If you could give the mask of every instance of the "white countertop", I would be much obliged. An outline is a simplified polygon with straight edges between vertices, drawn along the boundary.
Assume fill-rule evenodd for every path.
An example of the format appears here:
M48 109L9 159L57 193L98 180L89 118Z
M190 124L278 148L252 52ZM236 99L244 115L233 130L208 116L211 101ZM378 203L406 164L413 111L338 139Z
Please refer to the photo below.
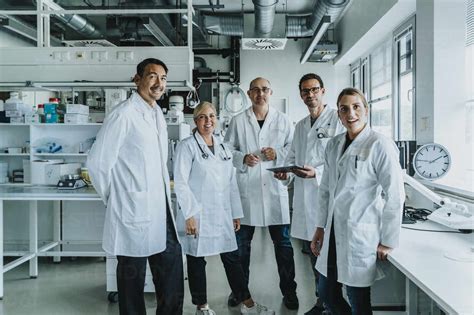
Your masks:
M54 186L18 185L2 185L0 188L0 200L101 200L99 196L93 187L88 187L72 190L59 190Z
M474 314L474 262L468 261L467 257L473 257L471 251L474 246L474 233L468 234L419 231L402 228L400 239L400 246L389 255L389 261L435 301L439 306L450 314ZM408 225L402 225L405 227L417 229L444 230L456 231L429 221Z

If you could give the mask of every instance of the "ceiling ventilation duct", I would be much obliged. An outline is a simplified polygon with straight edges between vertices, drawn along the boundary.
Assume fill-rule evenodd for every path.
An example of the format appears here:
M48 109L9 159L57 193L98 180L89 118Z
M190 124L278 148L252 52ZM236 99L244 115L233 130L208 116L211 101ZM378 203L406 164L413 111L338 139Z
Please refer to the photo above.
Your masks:
M329 16L331 23L334 23L351 0L318 0L311 14L312 15L300 16L287 16L286 21L286 36L290 38L299 37L312 37L323 17L324 16Z
M212 15L204 15L203 20L204 26L209 33L213 34L217 34L227 36L239 36L239 37L243 36L243 15L226 15L222 16Z
M88 38L99 38L103 37L93 24L85 18L79 15L75 14L57 14L53 16L58 19L62 22L82 35ZM53 10L57 11L64 10L63 8L52 0L43 0L43 3ZM33 0L33 2L36 7L36 2L37 1Z
M255 8L255 20L252 16L246 15L244 17L244 34L242 40L242 49L255 50L280 50L284 49L287 40L284 27L285 23L283 15L276 16L275 11L278 0L253 0Z
M253 0L255 8L255 17L249 14L243 15L228 15L224 16L212 15L204 15L204 25L208 32L212 34L216 34L228 36L237 36L242 37L242 49L257 50L283 50L286 44L285 23L283 15L275 15L275 11L278 0Z

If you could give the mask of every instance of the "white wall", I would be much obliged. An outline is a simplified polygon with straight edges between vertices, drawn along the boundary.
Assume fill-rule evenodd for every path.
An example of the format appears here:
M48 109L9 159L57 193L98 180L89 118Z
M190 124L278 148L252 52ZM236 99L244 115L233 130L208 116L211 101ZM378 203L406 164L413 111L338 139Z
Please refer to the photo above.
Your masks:
M272 85L274 100L284 98L288 100L289 117L292 122L297 122L308 114L307 108L302 101L299 94L298 84L302 75L310 72L314 72L322 77L326 90L325 100L330 106L335 108L336 97L341 89L349 85L349 66L334 66L331 62L327 63L306 63L302 65L299 61L304 49L308 44L308 40L302 39L297 41L289 40L286 45L285 49L280 51L266 51L244 50L240 51L240 70L241 83L240 87L246 92L248 90L250 82L255 78L260 76L269 79ZM230 71L229 60L230 57L224 59L220 56L212 55L198 55L206 60L207 66L213 70ZM225 83L220 83L220 102L223 102L230 85Z
M473 174L473 144L472 138L468 138L468 129L473 120L472 110L470 116L465 104L466 100L465 86L465 24L466 4L464 0L438 0L434 1L422 0L417 0L417 40L416 47L417 51L416 80L417 87L416 96L417 103L416 114L416 133L419 144L434 142L440 143L450 151L452 158L452 168L445 177L437 181L441 184L458 187L469 190L474 191Z
M300 98L298 86L299 80L305 73L314 72L321 76L326 90L325 100L330 106L335 107L335 102L340 88L337 84L342 82L336 78L336 68L330 63L306 63L302 65L299 61L304 49L308 44L308 40L299 40L297 41L289 40L286 45L285 49L281 51L265 51L241 50L241 75L242 89L247 91L251 80L260 76L269 79L272 85L273 93L273 98L288 98L289 117L291 121L296 122L308 115L307 108Z

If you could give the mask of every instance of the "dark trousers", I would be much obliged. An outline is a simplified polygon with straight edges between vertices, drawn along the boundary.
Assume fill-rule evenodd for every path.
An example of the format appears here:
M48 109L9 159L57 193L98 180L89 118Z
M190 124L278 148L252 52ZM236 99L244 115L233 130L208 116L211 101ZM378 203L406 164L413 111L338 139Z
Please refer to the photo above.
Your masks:
M165 315L181 315L183 311L184 287L183 281L183 268L181 246L178 242L173 224L168 209L167 218L167 239L165 251L148 257L139 257L117 256L118 263L117 268L117 283L118 289L119 311L121 315L146 315L146 311L144 297L144 289L146 270L146 263L148 259L153 279L157 301L156 314Z
M371 315L372 313L370 297L370 287L358 287L346 286L346 290L351 306L347 303L342 294L342 284L337 281L336 247L334 231L334 221L330 233L328 253L328 264L327 277L319 274L318 292L325 305L333 315Z
M283 295L291 294L295 294L296 290L295 273L294 254L289 235L289 225L270 225L268 229L274 245L275 254L280 280L280 289ZM239 253L241 258L243 271L248 285L251 247L251 242L253 238L255 226L241 225L240 230L236 234Z
M226 274L229 285L236 298L239 302L243 301L251 297L244 274L238 252L238 249L232 252L222 253L220 255ZM195 305L203 305L207 303L207 292L206 269L205 271L206 262L204 257L195 257L187 254L187 265L189 286L192 298L192 303Z

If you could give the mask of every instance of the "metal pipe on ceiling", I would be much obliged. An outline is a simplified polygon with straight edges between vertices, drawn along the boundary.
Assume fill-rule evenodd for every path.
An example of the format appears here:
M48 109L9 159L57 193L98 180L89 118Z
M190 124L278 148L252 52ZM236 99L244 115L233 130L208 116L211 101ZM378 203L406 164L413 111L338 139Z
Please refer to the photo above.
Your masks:
M304 37L311 37L315 33L316 29L324 16L329 16L332 23L335 22L350 1L351 0L318 0L310 15L302 16L286 16L286 36L291 38Z

